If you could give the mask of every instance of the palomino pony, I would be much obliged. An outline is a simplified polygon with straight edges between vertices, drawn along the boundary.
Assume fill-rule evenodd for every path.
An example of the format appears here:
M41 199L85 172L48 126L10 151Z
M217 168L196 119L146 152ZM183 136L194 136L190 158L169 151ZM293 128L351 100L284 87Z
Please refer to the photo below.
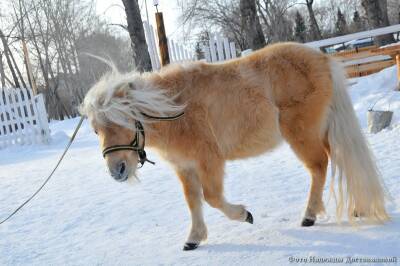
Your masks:
M231 220L253 222L253 216L241 205L230 204L224 196L223 191L224 166L226 161L256 156L276 147L282 140L286 140L310 173L312 181L302 226L313 226L318 214L324 211L322 197L329 157L334 175L338 173L337 217L339 221L345 208L351 222L357 217L364 217L370 220L381 222L389 219L385 209L385 193L373 158L361 131L346 89L346 79L341 66L323 53L299 44L284 43L266 47L246 57L216 64L198 62L168 66L158 72L141 74L137 73L121 74L114 68L112 72L101 79L88 93L81 108L82 114L87 116L99 138L110 173L118 181L124 181L135 175L138 161L143 164L147 160L144 148L146 135L146 145L156 148L164 158L172 164L181 182L192 220L190 233L184 246L184 250L195 249L208 235L202 212L202 200L221 211Z

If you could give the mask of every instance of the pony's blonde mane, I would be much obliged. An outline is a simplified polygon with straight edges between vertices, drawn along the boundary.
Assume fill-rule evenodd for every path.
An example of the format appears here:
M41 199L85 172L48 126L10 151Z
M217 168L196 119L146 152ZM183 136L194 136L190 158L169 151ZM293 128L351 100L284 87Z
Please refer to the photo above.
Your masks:
M144 116L143 113L154 116L168 116L175 115L183 111L185 106L176 104L175 101L176 96L167 95L167 90L159 88L150 81L150 73L141 74L137 72L121 74L114 65L110 64L112 71L101 78L88 92L80 109L81 114L87 116L92 123L99 123L103 125L107 125L111 122L124 127L133 129L135 127L131 120L137 120L143 122L151 122L151 120Z

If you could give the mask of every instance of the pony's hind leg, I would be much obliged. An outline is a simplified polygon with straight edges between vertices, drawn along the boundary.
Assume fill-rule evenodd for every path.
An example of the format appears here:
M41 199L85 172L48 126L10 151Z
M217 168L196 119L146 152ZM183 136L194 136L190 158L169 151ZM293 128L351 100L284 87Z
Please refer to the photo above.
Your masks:
M302 222L302 226L310 226L314 225L317 215L324 212L324 206L322 198L323 194L323 191L326 179L326 174L328 162L328 148L321 139L318 133L312 135L308 130L307 134L302 134L302 132L294 130L289 130L282 127L282 133L298 157L306 167L310 173L312 178L311 183L306 210Z
M311 183L311 188L309 193L307 206L304 217L302 221L302 226L310 226L314 225L316 218L317 214L324 212L324 206L322 198L323 194L323 190L326 179L326 173L328 162L328 158L326 154L321 152L319 160L315 160L305 161L304 162L310 173L312 178Z
M184 245L183 250L191 250L196 249L199 245L201 241L206 240L207 236L207 229L204 220L202 210L202 199L203 197L201 184L195 170L193 169L176 168L177 174L182 184L186 200L191 213L192 223L190 233Z
M241 221L246 222L253 223L253 218L250 212L247 211L243 205L237 205L229 203L223 196L223 186L224 164L224 160L216 158L207 158L210 159L206 162L201 162L199 166L199 174L200 180L202 184L204 197L208 204L212 207L217 208L223 212L227 217L233 220Z

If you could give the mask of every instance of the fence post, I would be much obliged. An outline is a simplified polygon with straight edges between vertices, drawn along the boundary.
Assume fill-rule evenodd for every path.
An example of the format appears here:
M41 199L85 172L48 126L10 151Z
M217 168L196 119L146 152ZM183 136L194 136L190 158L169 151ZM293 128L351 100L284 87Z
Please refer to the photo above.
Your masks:
M190 60L190 58L189 53L187 49L183 50L185 51L185 58L186 60Z
M400 90L400 54L397 54L396 57L397 71L397 75L398 81L397 79L398 83L397 86L397 90Z
M174 50L173 48L176 60L176 62L179 62L181 60L178 46L178 45L179 44L174 42L173 44Z
M154 53L154 49L156 49L157 48L153 47L153 44L151 36L150 29L149 25L147 21L144 21L143 23L146 39L148 47L148 50L150 57L153 71L157 69L156 58L155 60Z
M22 43L23 51L25 59L25 60L27 67L28 75L32 88L34 96L35 95L38 93L37 88L34 77L33 78L33 73L31 63L30 61L28 49L26 44L25 39L22 39Z
M6 148L7 147L11 141L10 137L8 133L8 119L5 108L6 108L3 96L6 97L6 95L5 88L1 89L0 90L0 123L1 121L0 128L1 137L1 141L0 145L2 142Z
M181 60L184 61L185 60L184 49L182 45L179 45L179 51L181 56Z
M11 115L8 91L7 89L4 89L4 106L6 118L6 124L5 122L6 127L6 131L8 131L9 132L5 134L7 134L10 136L9 143L11 146L13 143L13 137L14 131L12 115Z
M160 58L157 47L156 43L155 32L152 25L150 25L151 41L153 44L154 49L153 50L154 55L157 68L158 69L160 69L161 65L160 62Z
M224 38L223 41L225 56L226 60L228 60L232 58L231 56L229 43L228 38Z
M224 61L225 59L223 49L222 39L220 35L221 34L216 34L216 40L218 57L218 61Z
M41 131L40 133L41 141L45 143L48 143L50 139L50 132L49 128L47 115L44 103L43 94L39 94L35 96L34 95L34 99L33 103L35 103L37 112L38 123L40 126Z
M36 131L34 125L34 112L32 104L30 101L30 97L34 97L31 95L30 95L28 90L24 88L22 88L21 91L24 97L24 105L26 109L27 120L27 124L29 124L31 128L31 130L30 134L32 134L32 142L36 142Z
M171 46L171 41L169 38L167 43L168 45L168 51L170 59L171 64L173 62L175 62Z
M207 62L211 62L210 50L209 47L203 45L202 48L202 50L204 54L205 58ZM197 59L199 59L198 57Z
M217 60L216 50L215 45L215 39L213 34L210 34L209 46L210 48L211 58L211 62L216 62Z
M32 134L29 133L29 129L27 127L28 124L27 121L23 105L24 105L23 101L22 100L22 90L25 90L25 88L21 88L20 90L11 90L13 97L14 95L13 100L15 101L14 108L14 115L16 116L18 115L21 120L19 124L18 123L18 127L21 132L21 144L25 144L26 141L29 144L33 143L34 141ZM16 106L18 103L18 107ZM18 111L19 108L19 113Z
M157 33L158 31L159 45L160 49L161 61L162 66L164 66L170 63L170 60L168 50L168 43L165 31L163 16L162 12L157 12L156 15Z
M236 43L232 42L230 44L230 50L232 58L232 59L237 57L235 44Z

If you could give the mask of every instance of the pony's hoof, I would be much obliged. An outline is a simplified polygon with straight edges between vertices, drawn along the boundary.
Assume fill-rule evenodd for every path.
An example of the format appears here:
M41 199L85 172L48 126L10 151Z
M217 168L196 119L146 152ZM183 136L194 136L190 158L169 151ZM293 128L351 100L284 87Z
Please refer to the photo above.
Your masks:
M301 224L301 226L306 227L313 226L315 224L315 220L309 219L308 218L304 218Z
M252 214L248 211L247 212L247 216L245 220L247 222L251 224L253 224L254 221L253 218Z
M193 250L198 248L199 244L197 243L185 243L183 249L184 251L188 251Z

